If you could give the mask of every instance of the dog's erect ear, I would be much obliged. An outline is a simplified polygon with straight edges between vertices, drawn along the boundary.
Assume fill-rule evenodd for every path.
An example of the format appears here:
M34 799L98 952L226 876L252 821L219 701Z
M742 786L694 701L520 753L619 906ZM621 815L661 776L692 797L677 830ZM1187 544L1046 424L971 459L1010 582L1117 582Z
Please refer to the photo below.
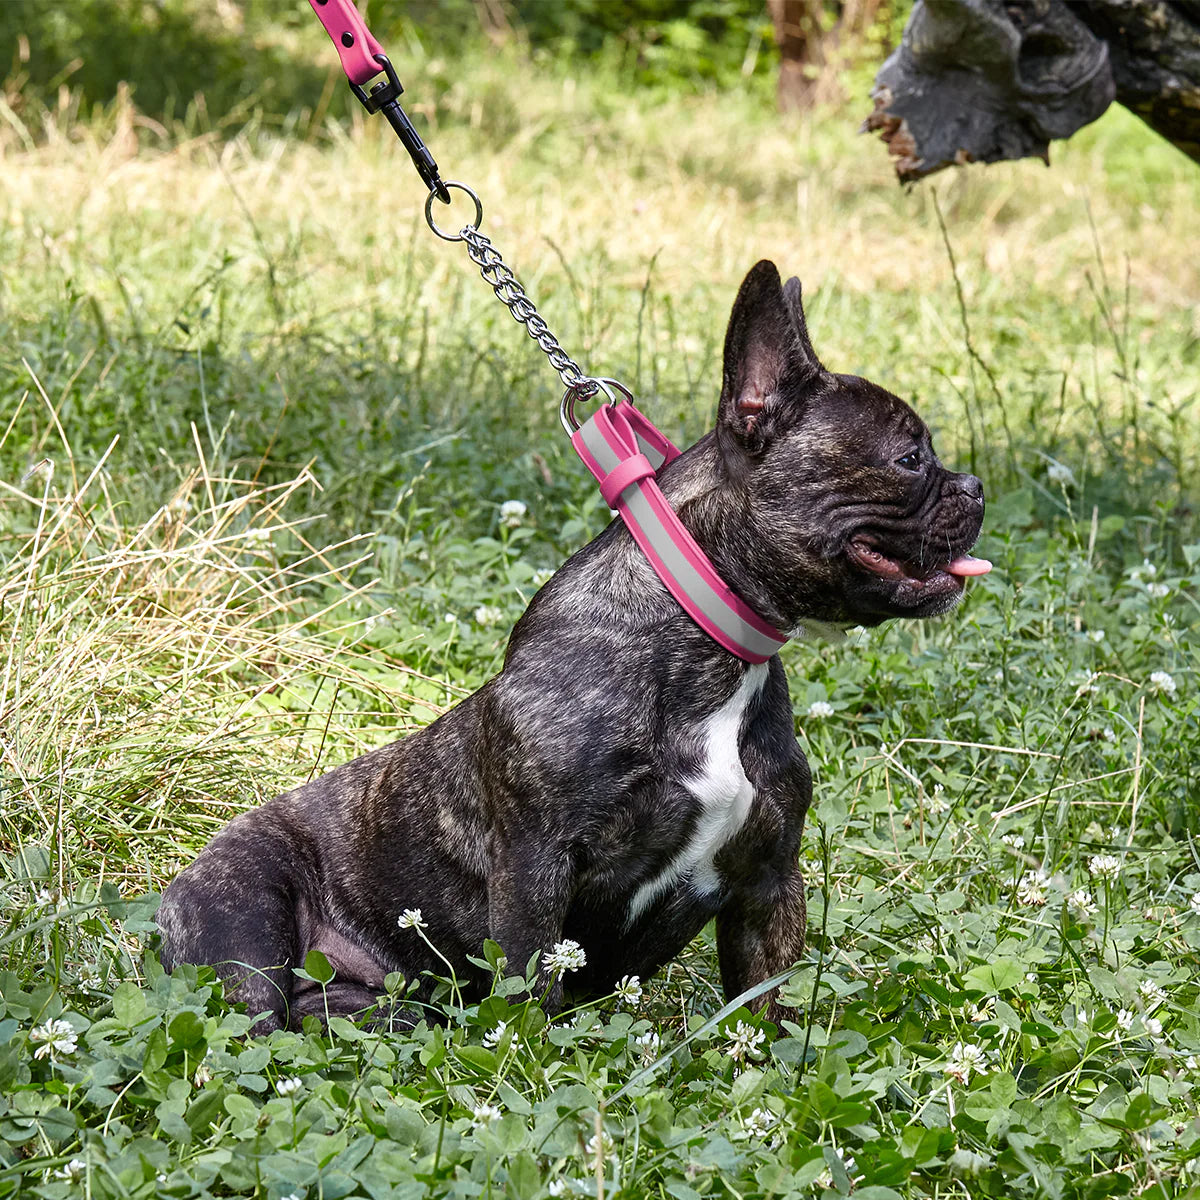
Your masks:
M802 354L813 366L816 371L823 370L809 339L802 303L802 286L799 278L792 276L783 287L783 297L800 343Z
M800 280L792 277L784 288L774 263L764 260L755 265L745 278L734 304L725 340L723 384L718 414L718 433L723 442L730 436L752 453L762 449L778 429L781 419L793 412L809 385L825 372L809 342L801 300Z

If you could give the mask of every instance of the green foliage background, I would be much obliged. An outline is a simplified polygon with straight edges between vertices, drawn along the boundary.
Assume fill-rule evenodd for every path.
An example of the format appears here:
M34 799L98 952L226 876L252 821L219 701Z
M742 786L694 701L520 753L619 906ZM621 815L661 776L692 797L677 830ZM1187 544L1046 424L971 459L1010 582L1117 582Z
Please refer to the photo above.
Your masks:
M110 102L121 85L129 85L140 111L164 122L184 114L198 91L217 124L258 101L280 117L315 104L328 63L297 60L296 45L310 43L316 21L307 5L280 0L248 0L243 4L200 6L189 0L83 0L69 4L46 0L10 0L0 7L0 47L12 47L12 72L22 77L21 96L51 102L63 82L79 93L85 107ZM765 6L755 0L584 0L567 4L519 0L501 7L510 33L527 46L538 63L602 64L628 86L654 85L688 89L728 85L749 75L766 82L773 78L772 32ZM480 11L471 0L383 0L364 9L374 34L387 46L414 39L434 54L480 36ZM354 101L340 89L334 106L344 113ZM28 58L18 46L22 36L28 41Z

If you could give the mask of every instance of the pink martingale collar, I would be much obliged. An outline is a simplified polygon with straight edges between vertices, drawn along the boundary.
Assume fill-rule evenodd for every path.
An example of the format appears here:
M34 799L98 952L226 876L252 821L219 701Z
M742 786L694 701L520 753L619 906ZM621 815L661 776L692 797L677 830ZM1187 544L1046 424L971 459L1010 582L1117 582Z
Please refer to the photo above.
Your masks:
M657 470L681 453L635 406L623 399L615 404L604 404L572 434L571 441L584 463L597 479L605 502L617 512L667 588L688 614L709 636L735 655L751 663L764 663L789 640L750 608L722 578L670 506L654 478Z

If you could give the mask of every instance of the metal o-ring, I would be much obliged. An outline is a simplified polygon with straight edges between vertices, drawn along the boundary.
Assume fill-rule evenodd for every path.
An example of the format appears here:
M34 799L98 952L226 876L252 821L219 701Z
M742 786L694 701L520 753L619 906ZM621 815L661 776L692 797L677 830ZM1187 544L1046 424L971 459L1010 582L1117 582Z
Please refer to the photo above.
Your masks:
M611 389L615 388L629 403L633 404L633 396L629 389L614 379L603 377L584 377L579 384L567 387L560 408L560 420L569 436L578 431L582 424L575 416L575 405L577 400L593 398L597 392L602 392L607 398L606 403L613 408L620 402ZM595 385L589 392L581 394L580 386L587 383Z
M634 397L630 389L616 379L609 377L600 377L595 380L607 394L609 406L614 408L620 401L612 394L612 389L616 389L630 405L634 404Z
M448 233L439 228L433 218L432 206L437 194L431 191L427 198L425 206L425 215L427 223L434 234L444 240L451 242L457 242L465 240L461 233ZM475 219L469 224L477 230L482 226L483 211L481 202L477 194L468 186L462 183L454 181L444 181L445 187L449 189L457 189L463 191L473 200L475 207Z

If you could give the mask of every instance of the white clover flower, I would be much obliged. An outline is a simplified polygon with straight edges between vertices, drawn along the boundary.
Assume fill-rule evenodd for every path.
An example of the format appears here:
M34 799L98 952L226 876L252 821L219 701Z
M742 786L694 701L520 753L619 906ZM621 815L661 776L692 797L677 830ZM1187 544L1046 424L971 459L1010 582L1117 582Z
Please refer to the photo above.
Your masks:
M777 1117L771 1111L757 1106L750 1114L742 1118L742 1128L744 1137L763 1138L770 1132L777 1122Z
M492 605L480 605L474 612L474 619L481 626L488 627L499 623L503 618L503 612L499 607Z
M585 1144L585 1155L587 1159L594 1160L598 1155L606 1158L614 1153L615 1145L613 1138L605 1129L598 1135L594 1134Z
M48 1021L45 1025L31 1029L29 1036L31 1042L40 1043L34 1053L34 1057L39 1059L49 1056L73 1054L77 1048L77 1035L69 1022L61 1019Z
M1097 911L1097 906L1090 894L1085 888L1079 888L1067 896L1066 901L1068 909L1078 920L1085 920L1095 915Z
M732 1039L726 1051L727 1055L736 1062L740 1062L748 1058L755 1058L760 1057L762 1052L759 1048L766 1039L765 1031L739 1020Z
M1196 892L1190 897L1189 904L1189 908L1193 914L1200 915L1200 892Z
M1123 1032L1129 1032L1132 1027L1134 1016L1133 1011L1122 1008L1116 1012L1116 1020L1118 1028Z
M458 618L456 614L449 612L443 615L443 622L449 624L453 624L457 623Z
M1101 731L1100 736L1102 741L1109 744L1115 744L1117 741L1117 736L1111 726L1106 726Z
M944 785L938 782L934 786L928 802L928 809L931 815L940 815L950 811L950 806L944 797Z
M555 944L545 958L544 963L546 969L556 974L575 971L586 965L586 953L579 943L570 939L566 939Z
M70 907L70 900L57 888L50 889L42 888L37 895L38 903L44 905L53 905L56 910L61 911Z
M1001 836L1001 842L1005 845L1013 849L1018 851L1024 848L1026 843L1024 836L1017 834L1010 833Z
M1168 584L1160 582L1147 583L1146 590L1149 596L1156 599L1162 599L1168 596L1171 590Z
M1183 1061L1184 1068L1190 1071L1195 1071L1200 1068L1200 1058L1193 1054L1188 1054Z
M1019 884L1016 897L1019 903L1030 906L1043 906L1046 902L1045 886L1048 881L1048 876L1044 870L1038 870L1026 873Z
M1103 629L1092 629L1087 632L1087 637L1094 643L1099 643L1105 640L1107 632Z
M202 1061L197 1067L193 1077L193 1085L198 1089L202 1087L212 1080L213 1076L212 1070L206 1061Z
M540 568L533 573L532 580L533 585L539 588L543 586L552 578L555 573L553 569L545 568Z
M807 711L807 716L816 719L821 719L830 717L834 715L835 710L832 704L824 700L818 700L811 703Z
M1174 697L1177 691L1177 683L1169 673L1160 670L1152 673L1149 678L1149 686L1157 694Z
M861 1177L857 1171L856 1159L852 1155L839 1151L834 1152L842 1162L842 1164L848 1178L852 1184L857 1181Z
M1077 1008L1075 1014L1076 1024L1080 1026L1087 1026L1090 1022L1091 1015L1085 1008Z
M501 526L509 528L519 527L527 513L527 505L522 501L514 499L505 501L500 505L500 522Z
M633 1043L644 1063L649 1064L658 1058L661 1044L661 1039L659 1033L650 1030L634 1038Z
M1070 468L1057 460L1050 459L1046 469L1047 477L1050 482L1065 487L1076 487L1076 479Z
M995 997L985 999L979 1004L969 1003L964 1011L968 1021L972 1023L981 1023L991 1018L994 1014Z
M397 920L398 927L402 929L422 929L427 928L427 923L423 918L421 908L405 909Z
M569 1186L566 1180L562 1179L557 1179L549 1182L547 1186L548 1194L552 1197L559 1197L563 1195L567 1192Z
M485 1103L474 1106L472 1111L473 1125L474 1129L486 1128L502 1116L502 1110L497 1106Z
M1167 1001L1167 993L1156 981L1148 979L1139 984L1138 991L1148 1011L1152 1011L1159 1006Z
M616 984L614 990L619 1000L629 1004L634 1005L641 1001L643 991L638 975L626 975Z
M958 1041L952 1048L949 1061L943 1068L943 1072L965 1085L973 1072L980 1074L986 1073L988 1069L986 1049L977 1044Z
M87 1169L87 1161L81 1158L73 1158L61 1168L55 1169L52 1173L53 1178L61 1180L76 1181L84 1175Z
M826 1190L832 1189L833 1185L833 1179L831 1169L826 1165L813 1181L813 1189Z
M305 1192L292 1192L284 1196L281 1196L280 1200L305 1200Z
M1075 694L1077 698L1081 698L1085 696L1099 693L1098 676L1096 672L1092 672L1075 676L1079 681L1075 690Z
M1163 1030L1162 1022L1158 1018L1152 1017L1145 1017L1143 1020L1143 1025L1147 1033L1153 1038L1157 1038L1161 1037Z
M242 540L245 548L250 549L259 548L270 545L272 540L272 530L264 528L253 528L244 531Z
M301 1090L303 1086L302 1080L299 1077L293 1076L279 1079L276 1083L276 1091L282 1097L287 1097Z
M496 1026L486 1031L483 1035L481 1040L484 1047L493 1048L498 1045L507 1029L507 1023L501 1020Z
M1104 880L1114 880L1119 876L1121 867L1120 859L1112 855L1105 854L1092 856L1089 861L1088 868L1091 875Z
M1135 581L1139 581L1145 579L1153 579L1157 576L1158 570L1157 566L1151 563L1148 559L1144 559L1141 566L1130 568L1127 572L1128 578Z

